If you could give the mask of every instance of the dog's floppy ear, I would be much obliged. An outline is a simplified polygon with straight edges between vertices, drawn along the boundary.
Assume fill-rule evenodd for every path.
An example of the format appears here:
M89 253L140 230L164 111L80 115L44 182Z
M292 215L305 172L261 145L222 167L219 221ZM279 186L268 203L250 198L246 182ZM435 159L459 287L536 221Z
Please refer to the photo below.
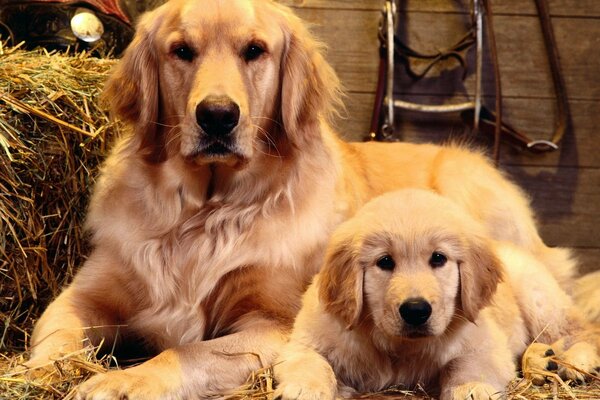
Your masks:
M325 264L321 270L319 284L319 296L327 312L340 317L346 324L349 330L358 322L362 310L363 298L363 271L358 259L359 248L356 240L349 236L337 237L335 233L326 255Z
M480 310L489 304L496 290L497 286L502 280L503 271L501 262L493 251L488 240L482 237L473 237L469 242L468 249L463 261L459 264L460 278L460 291L461 307L465 317L471 322L475 321Z
M322 54L324 46L313 37L301 20L290 12L286 12L282 29L286 38L286 42L281 64L281 119L287 135L294 144L301 145L306 141L315 139L309 135L319 131L313 127L322 118L328 119L342 107L340 82L332 67L327 63Z
M147 161L154 162L163 161L164 153L164 144L158 129L159 109L159 84L158 61L152 45L153 38L159 24L159 8L153 12L146 14L138 24L136 34L132 42L128 47L104 86L103 101L108 105L113 116L118 118L134 128L134 136L131 142L131 146L135 146Z

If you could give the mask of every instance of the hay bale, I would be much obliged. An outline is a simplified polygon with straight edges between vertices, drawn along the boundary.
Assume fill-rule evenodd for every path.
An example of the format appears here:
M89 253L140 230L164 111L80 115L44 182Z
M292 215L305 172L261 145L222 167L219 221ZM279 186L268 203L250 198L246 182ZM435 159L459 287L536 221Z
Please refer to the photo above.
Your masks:
M74 56L48 52L44 50L24 51L18 47L8 48L0 45L0 291L0 320L5 321L0 336L0 350L22 350L27 333L47 303L71 277L86 253L86 243L81 227L95 173L107 150L107 142L118 130L98 104L99 93L110 69L116 61L93 58L84 53Z

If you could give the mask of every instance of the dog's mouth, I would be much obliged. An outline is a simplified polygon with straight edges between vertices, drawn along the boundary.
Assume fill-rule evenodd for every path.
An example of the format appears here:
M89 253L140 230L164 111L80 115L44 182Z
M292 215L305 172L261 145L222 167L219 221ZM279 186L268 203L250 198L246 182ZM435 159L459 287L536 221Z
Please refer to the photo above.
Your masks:
M211 164L215 163L224 164L237 169L244 167L249 161L247 155L243 154L236 144L229 140L224 140L217 139L209 141L205 141L197 146L195 150L186 157L187 160L199 164Z
M405 329L403 332L403 336L410 339L417 339L432 336L432 333L426 328L412 328L410 329Z

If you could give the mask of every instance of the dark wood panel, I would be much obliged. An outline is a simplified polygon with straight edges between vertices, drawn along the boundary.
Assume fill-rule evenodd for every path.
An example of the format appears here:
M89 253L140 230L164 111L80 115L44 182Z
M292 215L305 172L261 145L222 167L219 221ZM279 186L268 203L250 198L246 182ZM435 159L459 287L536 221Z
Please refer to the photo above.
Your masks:
M328 58L334 66L348 89L359 92L374 92L377 75L378 52L377 31L379 13L374 11L362 11L315 9L303 9L298 11L302 17L315 24L314 32L329 45ZM518 96L552 98L554 93L540 30L536 18L524 16L499 16L496 20L500 64L503 80L503 93L507 96ZM555 30L568 96L573 99L600 99L600 85L597 71L600 64L600 52L595 50L600 44L600 24L597 19L575 18L563 18L555 20ZM398 32L412 46L423 51L434 51L438 48L446 47L460 38L464 31L464 15L448 14L409 13L404 26L407 33ZM431 78L413 83L399 66L396 70L396 89L402 93L426 94L473 93L475 78L471 71L465 82L461 82L462 71L457 68L442 73L441 77L434 73ZM489 58L486 54L484 74L484 92L493 95L493 76ZM471 69L474 70L473 54L472 50L469 57Z
M352 9L357 10L380 10L384 4L384 0L364 0L360 1L350 0L283 0L279 2L298 8ZM548 0L551 16L567 16L596 17L600 16L600 3L596 0ZM402 10L424 12L449 13L466 12L469 3L464 0L451 1L445 0L400 0L399 5ZM507 14L527 14L532 15L536 13L534 0L492 0L493 11L498 15Z
M570 101L573 129L565 137L559 151L541 154L534 154L522 151L506 145L502 150L502 163L510 165L566 166L573 167L579 166L600 168L600 151L598 151L600 118L600 101ZM414 142L444 142L451 136L455 136L463 133L464 127L457 114L438 115L400 110L395 113L397 135L403 140ZM505 98L504 102L505 120L534 139L546 139L550 137L555 125L555 103L549 99ZM337 128L345 139L353 141L362 141L368 133L374 95L361 93L349 93L346 100L347 110L344 118L338 121ZM443 99L427 96L407 96L401 98L411 101L430 104L438 103ZM492 106L494 100L489 98L484 101Z
M542 236L548 244L553 245L572 247L597 248L600 243L600 231L597 223L600 219L600 169L592 168L566 168L532 167L525 168L515 167L506 167L507 171L514 180L529 193L532 199L532 205L538 216L540 231Z
M572 250L578 262L579 272L583 274L599 270L600 268L599 262L600 258L600 249L596 248L576 248Z

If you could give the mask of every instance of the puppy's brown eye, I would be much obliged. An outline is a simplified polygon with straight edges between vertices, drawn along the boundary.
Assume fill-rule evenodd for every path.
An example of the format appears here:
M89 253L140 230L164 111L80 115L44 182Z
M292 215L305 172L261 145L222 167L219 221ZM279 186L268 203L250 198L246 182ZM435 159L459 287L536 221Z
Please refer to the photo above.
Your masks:
M434 268L439 267L441 267L445 265L447 261L447 257L443 254L439 252L433 252L429 261L429 265Z
M394 269L395 265L395 262L393 258L389 255L384 255L384 256L378 259L376 263L377 266L382 269L390 271Z
M252 61L258 58L264 53L265 53L265 49L261 46L255 43L251 43L253 44L248 45L245 50L244 49L243 56L244 58L247 62Z
M184 44L179 44L173 48L172 53L174 56L184 61L190 62L194 60L195 55L194 51L188 46Z

